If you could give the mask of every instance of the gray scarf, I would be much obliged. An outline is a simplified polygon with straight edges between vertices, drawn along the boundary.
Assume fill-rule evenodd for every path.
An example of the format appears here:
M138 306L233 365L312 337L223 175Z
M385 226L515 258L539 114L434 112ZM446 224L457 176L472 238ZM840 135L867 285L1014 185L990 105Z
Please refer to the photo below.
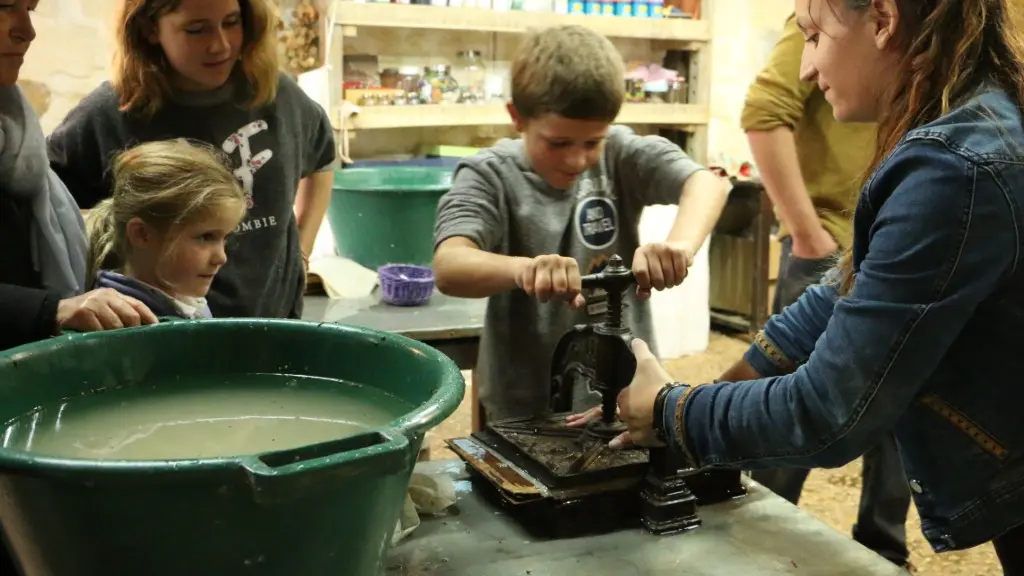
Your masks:
M84 291L88 248L84 221L77 204L63 183L50 167L44 137L39 120L18 86L0 86L0 194L6 194L27 203L31 208L32 217L31 230L32 260L44 287L64 297L80 294Z

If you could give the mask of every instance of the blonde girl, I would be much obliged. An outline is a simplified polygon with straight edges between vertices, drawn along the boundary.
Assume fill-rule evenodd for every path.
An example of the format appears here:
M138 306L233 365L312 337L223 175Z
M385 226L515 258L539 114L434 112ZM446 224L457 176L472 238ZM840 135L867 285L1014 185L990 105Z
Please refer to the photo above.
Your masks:
M325 111L302 92L292 80L278 70L276 58L275 19L268 0L123 0L118 16L116 53L112 79L89 94L50 136L48 150L52 168L63 179L81 207L90 208L109 196L112 189L110 161L122 150L141 142L179 138L205 142L225 152L245 194L248 212L228 250L228 262L212 283L208 303L215 316L300 317L307 260L329 199L336 154L332 130Z
M111 288L142 302L157 315L190 318L211 317L206 298L215 276L228 260L225 249L227 239L245 215L245 197L241 185L212 148L179 139L142 144L119 155L113 162L113 195L97 204L86 218L90 244L90 275L98 288Z

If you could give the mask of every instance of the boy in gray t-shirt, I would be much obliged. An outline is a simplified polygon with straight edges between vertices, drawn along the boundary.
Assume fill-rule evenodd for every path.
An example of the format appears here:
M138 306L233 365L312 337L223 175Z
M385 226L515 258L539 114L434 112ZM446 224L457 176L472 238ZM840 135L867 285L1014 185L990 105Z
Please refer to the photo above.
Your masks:
M612 125L624 101L624 67L620 55L607 39L580 26L548 28L527 36L512 65L512 99L508 110L521 139L504 141L459 163L451 190L440 201L435 229L435 276L440 291L458 297L489 297L475 378L483 411L481 421L540 415L549 407L551 358L557 342L575 324L594 322L604 310L603 293L582 293L580 275L601 271L610 255L619 254L638 276L638 293L627 295L627 318L636 336L652 343L652 322L647 300L652 289L666 289L682 283L693 257L715 224L727 197L729 185L686 156L678 147L662 137L638 136L626 127ZM638 222L645 205L678 203L680 211L666 242L639 246Z

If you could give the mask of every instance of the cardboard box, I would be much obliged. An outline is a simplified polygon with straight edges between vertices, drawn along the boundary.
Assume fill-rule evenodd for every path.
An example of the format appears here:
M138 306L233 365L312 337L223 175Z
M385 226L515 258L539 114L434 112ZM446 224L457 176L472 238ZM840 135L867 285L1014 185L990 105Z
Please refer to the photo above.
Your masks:
M728 311L743 315L751 314L751 291L753 287L753 274L755 267L753 239L748 237L719 234L712 236L709 251L710 279L710 304L713 309ZM769 239L768 288L766 295L769 311L774 297L775 286L779 273L779 260L781 252L781 244L774 236Z

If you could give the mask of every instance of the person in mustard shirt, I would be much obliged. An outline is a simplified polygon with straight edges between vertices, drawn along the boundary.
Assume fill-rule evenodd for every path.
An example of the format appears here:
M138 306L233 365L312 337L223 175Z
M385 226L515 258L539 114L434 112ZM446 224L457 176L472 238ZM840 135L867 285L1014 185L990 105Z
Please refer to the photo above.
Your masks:
M817 83L800 81L801 59L805 41L794 16L790 16L765 68L758 74L747 93L741 121L765 187L780 223L781 257L772 314L795 302L807 287L818 282L840 252L850 245L852 234L852 215L863 178L875 147L876 125L838 122ZM896 444L891 436L863 455L863 483L857 522L853 528L853 538L901 567L908 563L905 524L911 497ZM753 478L796 505L809 471L796 467L753 471Z

